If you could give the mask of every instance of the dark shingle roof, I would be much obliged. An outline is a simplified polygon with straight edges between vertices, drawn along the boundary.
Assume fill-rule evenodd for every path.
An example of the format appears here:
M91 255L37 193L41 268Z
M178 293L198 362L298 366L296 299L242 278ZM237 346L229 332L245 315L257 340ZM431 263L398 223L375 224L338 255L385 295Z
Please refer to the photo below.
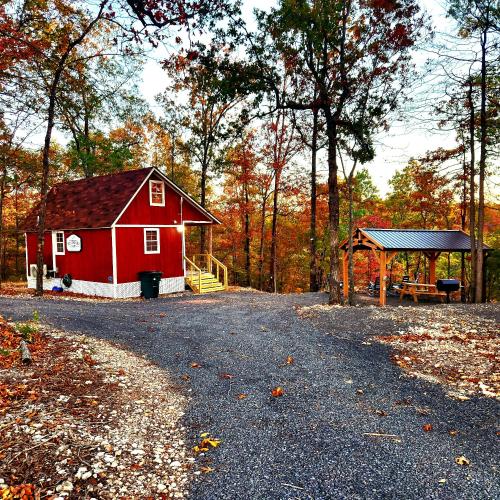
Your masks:
M67 182L54 186L50 191L47 197L47 213L45 221L45 226L47 230L110 227L144 180L153 168L142 168L138 170L131 170L114 174ZM38 206L36 206L26 219L23 225L26 231L34 231L37 227Z
M48 194L45 229L49 230L76 229L90 229L111 227L126 205L149 175L154 171L176 192L195 208L215 223L220 224L221 222L163 174L153 167L145 168L62 183L53 187ZM33 231L37 229L37 221L39 205L37 205L26 218L22 227L23 231Z
M94 228L110 227L117 217L151 171L152 167L107 175L67 182L54 186L50 191L47 199L46 230ZM25 230L30 231L37 229L38 206L36 206L26 219L23 225Z
M414 229L383 229L369 228L360 230L386 250L405 250L454 251L470 251L471 245L470 236L459 230L436 230ZM490 248L484 244L484 249Z

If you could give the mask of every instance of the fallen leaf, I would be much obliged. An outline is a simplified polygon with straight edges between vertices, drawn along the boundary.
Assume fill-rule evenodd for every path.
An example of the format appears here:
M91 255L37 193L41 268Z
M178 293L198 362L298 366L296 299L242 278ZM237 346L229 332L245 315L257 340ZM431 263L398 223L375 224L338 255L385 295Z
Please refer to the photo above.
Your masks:
M464 456L460 456L456 458L455 461L458 465L469 466L471 461Z
M248 395L244 393L240 393L242 394L238 394L237 397L236 395L237 399L241 400L247 398L248 396Z
M456 430L449 430L448 432L450 436L454 437L454 436L458 435L458 431Z
M200 467L200 471L203 473L207 474L213 472L214 470L214 469L208 466L202 466L204 467Z
M184 374L180 376L181 379L185 381L189 381L190 380L190 376L188 374Z
M214 448L219 446L221 442L220 440L215 438L209 437L209 433L205 432L199 435L203 438L201 442L197 445L193 447L193 451L196 453L206 452L209 451L210 447Z
M192 362L190 366L192 367L190 368L201 368L201 364L194 362Z
M207 444L214 448L219 446L221 442L219 439L211 438L207 438L203 440L202 445L207 445Z
M131 471L132 470L137 470L141 468L143 466L139 465L141 464L135 463L130 466Z
M290 365L294 364L294 360L293 356L289 355L286 360L286 364L289 365Z
M423 432L428 432L432 431L433 427L432 424L424 424L422 427L422 429L425 431Z
M166 314L162 312L162 313L159 314L159 317L163 318L164 316L165 318Z
M220 378L223 379L230 379L234 378L234 375L227 373L224 372L220 374Z
M438 482L441 484L447 483L446 482L447 480L443 478L444 479L440 479Z
M283 388L278 386L279 387L274 388L271 392L272 396L275 397L279 397L284 395L284 392Z
M98 363L88 354L84 354L83 357L84 360L88 365L93 366Z

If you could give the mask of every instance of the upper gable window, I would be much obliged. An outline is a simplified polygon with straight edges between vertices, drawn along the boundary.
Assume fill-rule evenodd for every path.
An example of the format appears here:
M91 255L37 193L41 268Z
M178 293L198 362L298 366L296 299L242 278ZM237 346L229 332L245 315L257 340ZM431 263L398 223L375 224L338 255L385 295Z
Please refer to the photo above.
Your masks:
M154 180L150 180L149 183L150 205L153 206L165 206L165 186L163 181Z

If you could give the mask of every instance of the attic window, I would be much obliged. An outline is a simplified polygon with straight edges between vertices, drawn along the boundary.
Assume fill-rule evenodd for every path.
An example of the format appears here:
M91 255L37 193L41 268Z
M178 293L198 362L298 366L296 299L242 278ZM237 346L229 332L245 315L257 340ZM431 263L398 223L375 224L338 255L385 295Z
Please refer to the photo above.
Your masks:
M150 206L165 206L165 197L164 182L156 180L149 180L150 202Z

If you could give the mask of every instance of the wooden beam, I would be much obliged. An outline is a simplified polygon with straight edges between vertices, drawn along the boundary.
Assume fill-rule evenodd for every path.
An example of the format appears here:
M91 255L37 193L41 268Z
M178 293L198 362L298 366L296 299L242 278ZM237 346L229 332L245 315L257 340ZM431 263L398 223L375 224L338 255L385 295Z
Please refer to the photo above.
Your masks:
M212 228L212 224L210 224L208 228L208 252L211 256L213 252L213 247Z
M213 241L212 228L212 224L210 224L208 228L208 254L211 256L213 253ZM212 274L212 259L208 257L207 262L208 272Z
M343 266L343 292L344 298L348 298L349 289L348 268L348 250L344 251Z
M389 253L387 257L387 262L385 263L389 264L397 254L399 252L395 251L393 251Z
M386 260L387 256L385 251L380 251L380 271L379 275L380 279L380 306L385 306L386 304Z
M431 284L435 284L436 280L436 261L440 254L440 252L428 252L430 253L426 254L429 260L429 281Z

